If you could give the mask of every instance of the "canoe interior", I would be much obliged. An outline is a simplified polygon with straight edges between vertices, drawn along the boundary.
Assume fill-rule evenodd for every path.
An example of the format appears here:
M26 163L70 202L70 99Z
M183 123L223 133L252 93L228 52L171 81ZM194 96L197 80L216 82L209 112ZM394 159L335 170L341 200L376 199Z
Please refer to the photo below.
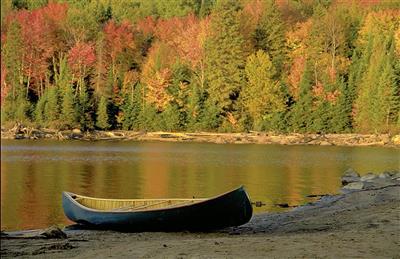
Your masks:
M84 206L91 209L105 211L122 211L142 211L175 207L185 206L201 202L208 199L128 199L101 199L83 196L73 194L71 196L75 201Z

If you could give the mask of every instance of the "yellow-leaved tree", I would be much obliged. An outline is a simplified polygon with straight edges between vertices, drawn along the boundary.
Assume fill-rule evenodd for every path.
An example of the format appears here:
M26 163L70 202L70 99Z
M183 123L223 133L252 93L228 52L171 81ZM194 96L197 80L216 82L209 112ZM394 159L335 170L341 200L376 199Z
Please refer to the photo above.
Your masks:
M272 117L285 109L285 101L284 96L280 89L279 81L273 80L276 70L272 63L271 59L268 54L262 50L258 50L257 52L249 56L245 67L245 71L247 82L246 86L242 90L241 94L243 105L247 111L253 123L253 129L257 130L261 130L269 128Z

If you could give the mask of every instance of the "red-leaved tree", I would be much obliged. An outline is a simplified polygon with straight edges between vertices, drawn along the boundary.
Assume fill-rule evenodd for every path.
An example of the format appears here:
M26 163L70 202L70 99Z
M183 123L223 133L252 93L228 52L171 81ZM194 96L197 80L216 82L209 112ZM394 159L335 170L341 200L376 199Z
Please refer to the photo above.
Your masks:
M83 83L84 78L91 73L93 68L96 61L96 57L93 44L89 43L78 42L68 51L68 62L75 80L78 82L78 92L80 87Z

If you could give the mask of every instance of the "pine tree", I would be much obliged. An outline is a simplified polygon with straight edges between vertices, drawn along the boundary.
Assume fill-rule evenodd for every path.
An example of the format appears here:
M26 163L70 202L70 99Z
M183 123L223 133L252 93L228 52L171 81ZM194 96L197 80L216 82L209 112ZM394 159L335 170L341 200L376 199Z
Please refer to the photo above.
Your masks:
M187 110L187 130L192 131L201 129L199 124L204 112L204 107L205 93L196 85L198 84L193 84L189 93L188 99Z
M157 110L153 105L149 104L145 104L143 108L142 110L141 108L138 118L138 123L139 129L149 131L155 130L159 130L161 129L163 125L158 121L159 117L157 113Z
M332 104L326 100L317 100L319 101L316 105L315 103L313 109L311 112L311 117L309 121L309 124L307 128L307 132L316 133L328 133L330 129L330 123L332 120L333 113Z
M60 122L62 127L69 128L74 128L79 124L77 120L77 113L75 109L77 105L77 101L74 95L74 91L71 84L72 78L68 65L67 61L66 56L61 56L59 59L59 63L55 65L55 60L53 61L54 73L54 78L55 84L58 88L59 98L61 99L60 104L61 113L59 116Z
M39 99L36 105L34 115L35 113L35 122L40 126L47 126L46 123L45 109L47 102L47 91L45 91L45 92Z
M133 121L134 119L132 118L133 102L131 95L127 94L124 97L124 103L120 106L121 110L124 115L122 123L122 129L125 130L129 130L133 128Z
M22 123L29 122L30 120L30 115L31 105L29 101L28 101L24 92L21 87L20 89L19 87L19 91L17 92L16 109L15 117L18 122Z
M76 104L75 102L75 98L73 92L73 90L71 86L66 86L68 87L64 88L61 107L61 113L60 118L65 127L70 128L76 127L77 123L77 113L75 109Z
M222 122L222 118L220 116L220 111L218 107L208 99L206 99L204 103L204 107L201 113L198 124L200 129L210 131L212 131L216 129L220 126Z
M179 109L178 105L175 103L170 103L162 113L162 115L165 127L165 130L170 131L176 131L180 129L181 127L181 120L182 118Z
M253 35L255 47L256 50L262 50L269 54L272 59L272 62L276 70L276 76L279 78L285 58L286 49L285 38L285 26L279 10L274 1L267 1L266 4L265 10L261 19L255 30Z
M79 97L79 101L76 106L76 109L79 121L80 127L85 130L92 129L94 128L92 104L92 98L91 100L85 83L82 83L80 87Z
M108 107L108 101L105 96L101 96L100 101L98 105L97 111L96 116L97 114L97 119L96 126L104 130L108 129L110 126L109 122Z
M339 89L339 95L337 100L333 108L333 114L329 129L331 132L336 133L350 132L352 129L352 114L351 116L353 101L352 92L350 92L349 85L345 82L343 78L340 78L336 83L338 84L337 89Z
M47 124L51 125L52 127L57 126L57 122L59 118L60 110L59 92L57 86L50 86L50 87L46 89L47 93L47 101L44 108L44 113L46 120Z
M357 98L355 102L356 108L356 112L355 119L358 130L365 132L382 132L387 131L392 124L396 124L397 116L399 110L398 81L395 69L395 64L393 38L385 35L376 35L373 43L372 54L365 54L371 56L366 69L361 78Z
M231 0L222 0L218 1L211 20L211 35L207 41L205 46L206 60L206 76L208 83L207 89L210 101L210 106L215 106L217 113L226 117L228 114L237 110L237 100L243 81L243 71L245 63L245 59L243 49L244 40L240 33L240 25L238 19L238 9L240 8L237 1ZM213 112L210 116L214 116Z
M313 112L313 107L312 84L312 72L308 63L302 75L300 83L300 90L299 97L292 109L290 113L290 117L292 128L295 131L301 132L305 132L309 131L311 124L312 126Z

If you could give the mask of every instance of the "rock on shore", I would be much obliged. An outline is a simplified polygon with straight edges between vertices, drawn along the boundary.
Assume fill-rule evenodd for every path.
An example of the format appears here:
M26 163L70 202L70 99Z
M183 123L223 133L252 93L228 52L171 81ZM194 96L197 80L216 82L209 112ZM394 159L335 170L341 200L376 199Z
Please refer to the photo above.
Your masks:
M352 169L348 169L341 178L342 185L341 192L346 193L353 191L360 190L368 190L376 188L383 188L389 186L393 186L400 185L400 172L395 170L389 171L385 171L379 174L375 174L371 172L361 176L355 171Z

